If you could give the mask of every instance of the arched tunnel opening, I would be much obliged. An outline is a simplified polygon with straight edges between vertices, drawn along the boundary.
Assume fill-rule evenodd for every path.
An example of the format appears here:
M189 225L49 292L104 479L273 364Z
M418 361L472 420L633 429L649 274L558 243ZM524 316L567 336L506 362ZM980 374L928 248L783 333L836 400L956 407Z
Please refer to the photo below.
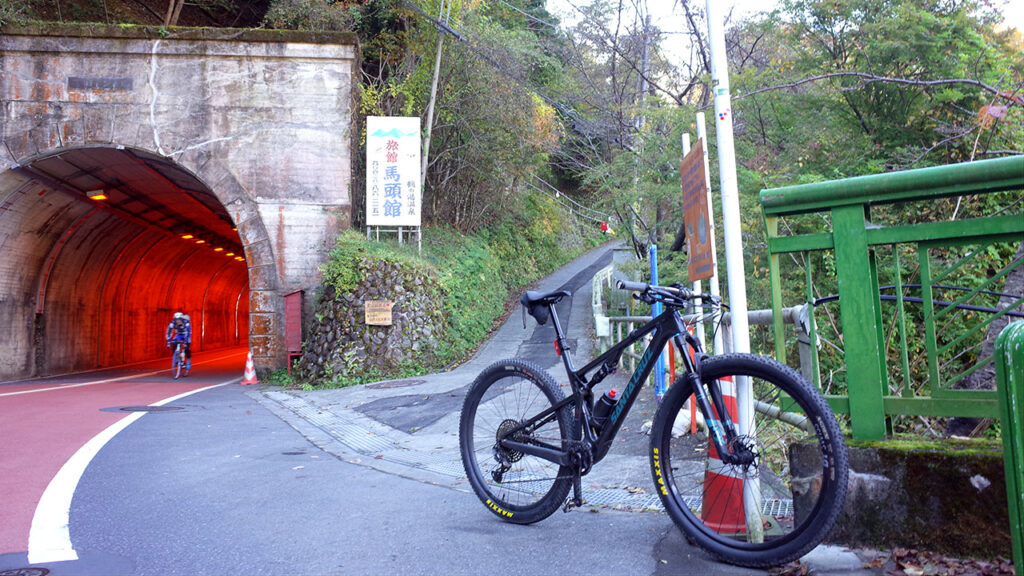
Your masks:
M111 146L66 148L18 164L0 175L0 322L6 343L0 356L0 381L123 365L166 357L165 332L174 312L189 314L193 327L193 352L248 344L249 331L249 272L239 234L228 212L208 186L171 159L139 150Z

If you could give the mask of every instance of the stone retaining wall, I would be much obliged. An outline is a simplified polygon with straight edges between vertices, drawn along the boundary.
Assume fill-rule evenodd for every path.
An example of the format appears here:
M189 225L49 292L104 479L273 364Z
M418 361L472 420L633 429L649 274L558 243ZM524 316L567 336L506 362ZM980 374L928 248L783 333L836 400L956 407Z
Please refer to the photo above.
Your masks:
M864 546L878 548L918 548L961 557L993 558L997 556L1010 558L1011 550L1005 478L1000 445L996 442L944 440L932 442L882 442L872 446L850 446L850 481L844 510L827 541L848 546ZM816 450L799 445L794 447L791 457L794 479L804 476L800 471L813 469ZM798 516L802 507L799 497L795 502Z
M394 372L405 364L431 361L437 350L438 338L445 328L441 291L437 280L430 275L409 265L381 260L362 259L356 262L362 278L352 290L340 292L328 284L315 306L313 319L306 335L302 357L299 363L299 378L312 382L329 382L339 377L349 377L375 372L383 375ZM392 326L366 325L365 320L364 301L392 301Z

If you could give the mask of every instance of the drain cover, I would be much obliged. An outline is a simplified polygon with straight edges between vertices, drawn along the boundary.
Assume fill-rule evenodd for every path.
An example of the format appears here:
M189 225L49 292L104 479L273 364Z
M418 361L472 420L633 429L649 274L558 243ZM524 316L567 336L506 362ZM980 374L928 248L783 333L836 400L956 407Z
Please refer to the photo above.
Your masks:
M0 576L46 576L50 571L45 568L28 567L30 568L27 568L0 570Z
M183 407L175 406L162 406L140 405L134 406L124 406L104 408L100 411L111 412L166 412L183 410ZM4 576L1 572L0 576Z

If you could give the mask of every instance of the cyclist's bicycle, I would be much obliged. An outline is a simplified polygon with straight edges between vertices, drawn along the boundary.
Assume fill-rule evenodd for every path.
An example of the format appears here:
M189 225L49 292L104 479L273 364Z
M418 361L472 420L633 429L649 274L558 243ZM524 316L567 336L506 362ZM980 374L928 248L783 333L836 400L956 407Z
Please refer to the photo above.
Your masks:
M181 376L188 376L189 371L188 369L186 349L184 342L178 341L173 341L174 349L172 357L172 368L173 378L177 379Z
M582 505L581 478L604 458L658 356L671 340L680 352L685 369L663 397L651 428L650 464L655 486L666 512L691 541L723 560L740 565L762 567L785 563L803 556L827 536L844 503L848 475L847 452L836 418L819 392L794 370L772 359L751 354L705 355L698 339L688 329L681 311L696 305L708 316L720 316L726 306L708 295L696 295L678 284L668 287L621 281L617 287L635 292L634 297L649 304L661 302L666 310L581 368L576 370L554 306L571 292L526 292L520 302L541 325L553 319L556 349L562 358L569 384L568 396L545 370L520 358L496 362L484 370L469 388L460 417L460 451L467 476L475 493L494 514L509 522L527 524L542 520L564 505L565 510ZM616 370L625 349L649 335L651 339L617 403L595 417L594 387ZM690 399L706 425L707 432L689 433ZM736 386L738 402L722 390ZM801 455L791 462L791 450Z

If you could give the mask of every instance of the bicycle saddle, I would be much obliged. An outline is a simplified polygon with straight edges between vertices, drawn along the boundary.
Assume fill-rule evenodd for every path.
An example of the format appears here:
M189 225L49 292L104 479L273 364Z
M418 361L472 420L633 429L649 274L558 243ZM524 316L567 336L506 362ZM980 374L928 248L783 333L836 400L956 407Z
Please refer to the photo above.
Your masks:
M534 317L538 324L544 325L547 321L549 316L549 310L547 306L558 302L565 297L571 296L571 292L564 290L559 290L550 292L526 291L520 299L521 303L529 314Z

